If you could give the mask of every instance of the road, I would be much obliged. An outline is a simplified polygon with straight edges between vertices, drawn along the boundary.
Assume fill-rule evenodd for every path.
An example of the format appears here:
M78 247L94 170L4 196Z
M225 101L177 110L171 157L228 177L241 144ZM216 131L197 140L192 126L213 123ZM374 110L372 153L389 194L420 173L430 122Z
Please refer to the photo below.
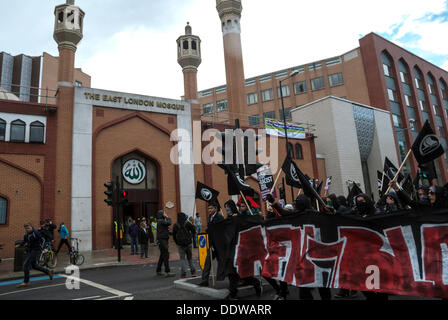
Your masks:
M69 290L66 285L68 275L58 274L51 282L47 276L40 276L32 278L31 286L21 289L15 287L21 280L0 282L0 300L200 300L205 301L213 298L173 287L173 281L179 279L179 261L174 261L169 263L173 272L177 273L176 277L165 278L156 275L154 263L141 265L106 267L88 270L81 270L79 277L79 289ZM261 298L256 297L255 294L243 297L244 300L272 300L274 293L270 286L266 286ZM299 296L297 288L290 286L289 300L298 300ZM389 300L402 300L417 299L422 300L423 298L396 296L391 296ZM353 300L363 300L364 296L360 293ZM319 300L317 291L312 294ZM221 283L220 287L226 287L226 283ZM332 290L333 296L336 290Z

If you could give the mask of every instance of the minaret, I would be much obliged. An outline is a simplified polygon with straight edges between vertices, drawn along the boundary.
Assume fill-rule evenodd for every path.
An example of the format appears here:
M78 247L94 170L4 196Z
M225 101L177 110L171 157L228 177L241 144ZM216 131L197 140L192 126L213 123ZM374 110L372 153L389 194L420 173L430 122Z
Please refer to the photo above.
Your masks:
M75 53L77 49L77 45L83 37L82 33L84 13L80 8L74 5L74 0L67 0L66 4L56 6L54 11L55 17L54 38L58 45L59 54L56 102L57 108L57 134L55 138L57 147L54 166L56 167L55 187L57 191L55 195L55 211L59 221L64 221L71 231L71 236L82 240L79 250L91 250L92 236L87 224L91 223L91 219L86 219L84 214L88 213L89 203L81 203L82 195L77 191L79 187L75 184L72 176L73 168L76 164L72 163L73 157L73 139L74 97L75 92L74 81Z
M58 43L59 56L58 84L66 85L69 83L73 83L74 79L74 68L75 54L77 47L77 45L83 37L82 31L83 27L83 20L85 13L78 7L74 5L74 0L67 0L66 4L57 6L54 11L55 17L54 40Z
M216 7L220 17L223 36L224 51L226 72L226 76L228 103L229 111L232 118L238 118L240 113L245 113L246 107L245 82L243 61L241 41L240 35L241 31L240 23L242 8L241 0L216 0Z
M197 90L197 74L198 68L201 63L201 41L199 37L192 34L192 29L188 22L185 28L185 35L181 36L177 39L178 55L178 62L182 68L184 76L184 92L185 100L191 104L191 108L192 120L200 120L201 114L201 109L198 101Z

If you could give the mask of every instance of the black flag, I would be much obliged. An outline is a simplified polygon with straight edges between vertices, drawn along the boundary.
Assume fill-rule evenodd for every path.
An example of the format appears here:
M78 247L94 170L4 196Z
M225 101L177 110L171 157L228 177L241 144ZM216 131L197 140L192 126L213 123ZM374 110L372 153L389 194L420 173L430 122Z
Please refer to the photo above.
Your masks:
M286 184L293 187L299 188L303 188L302 184L301 184L299 176L298 176L295 164L288 156L282 165L282 169L286 176Z
M197 184L196 189L196 193L195 198L198 199L208 202L212 201L217 200L219 193L218 191L205 185L198 181Z
M411 175L407 175L407 176L403 183L402 188L409 196L414 197L414 185L411 177L409 176Z
M294 183L299 183L305 195L311 199L313 202L315 198L318 200L325 209L325 204L320 196L316 191L302 172L292 160L289 156L287 156L282 166L282 170L283 170L287 177L287 179L289 175L290 180L294 181Z
M228 194L231 195L240 195L240 191L241 192L246 196L254 197L254 190L240 177L238 172L236 172L228 171L227 179L228 185Z
M433 160L444 154L444 150L438 138L433 131L428 120L426 120L425 124L417 137L414 142L411 148L418 163L420 164L424 164Z
M353 186L348 195L347 200L348 203L350 207L353 207L354 205L354 200L356 196L363 193L361 189L360 189L356 183L357 182L353 182Z
M383 171L387 177L391 180L393 179L398 171L397 167L386 157L385 160L384 167ZM400 183L404 178L404 176L400 172L397 178L397 181Z

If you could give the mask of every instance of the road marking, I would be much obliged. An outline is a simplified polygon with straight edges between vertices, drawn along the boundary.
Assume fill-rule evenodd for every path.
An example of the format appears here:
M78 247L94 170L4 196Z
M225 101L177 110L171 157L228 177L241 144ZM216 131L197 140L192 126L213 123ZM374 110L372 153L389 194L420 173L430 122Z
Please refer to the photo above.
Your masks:
M134 300L134 296L132 296L124 298L124 300Z
M74 300L83 300L94 299L102 297L100 296L90 296L92 297L88 297L73 299Z
M65 285L65 283L61 283L63 284L58 284L54 285L46 286L39 287L27 289L23 289L11 292L4 293L0 294L0 296L8 295L12 294L25 292L35 290L46 288L54 287L59 286Z
M10 285L19 284L23 282L23 280L15 280L13 281L8 281L0 283L0 286L6 286ZM30 282L33 282L45 280L49 280L48 276L44 276L42 277L38 277L30 278ZM62 278L62 277L58 275L54 275L53 279L55 279Z
M100 266L107 265L118 264L118 262L107 262L103 263L99 263L93 264L95 266Z
M107 292L118 297L128 296L132 295L131 294L118 290L97 283L87 280L71 276L63 275L62 274L63 277L70 278L70 280L74 281L78 281L85 284L96 288Z

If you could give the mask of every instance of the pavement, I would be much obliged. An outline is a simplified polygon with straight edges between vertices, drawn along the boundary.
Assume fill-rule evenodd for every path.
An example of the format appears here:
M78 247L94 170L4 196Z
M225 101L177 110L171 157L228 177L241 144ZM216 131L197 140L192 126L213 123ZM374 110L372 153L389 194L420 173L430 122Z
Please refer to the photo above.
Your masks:
M94 250L86 252L80 252L84 255L85 259L84 263L78 268L81 270L86 270L106 267L119 266L140 265L158 262L159 254L158 246L154 246L150 244L148 251L148 258L143 259L138 255L131 255L130 246L124 246L121 252L121 262L118 262L117 250L115 249ZM4 259L0 262L0 281L20 279L24 276L23 271L14 272L14 258ZM59 252L57 265L54 269L54 274L65 273L65 268L70 265L68 252L65 247ZM178 250L176 245L173 243L169 243L170 261L179 260ZM41 276L43 274L33 269L30 273L31 277L37 275ZM197 258L198 254L197 249L193 249L193 258Z

